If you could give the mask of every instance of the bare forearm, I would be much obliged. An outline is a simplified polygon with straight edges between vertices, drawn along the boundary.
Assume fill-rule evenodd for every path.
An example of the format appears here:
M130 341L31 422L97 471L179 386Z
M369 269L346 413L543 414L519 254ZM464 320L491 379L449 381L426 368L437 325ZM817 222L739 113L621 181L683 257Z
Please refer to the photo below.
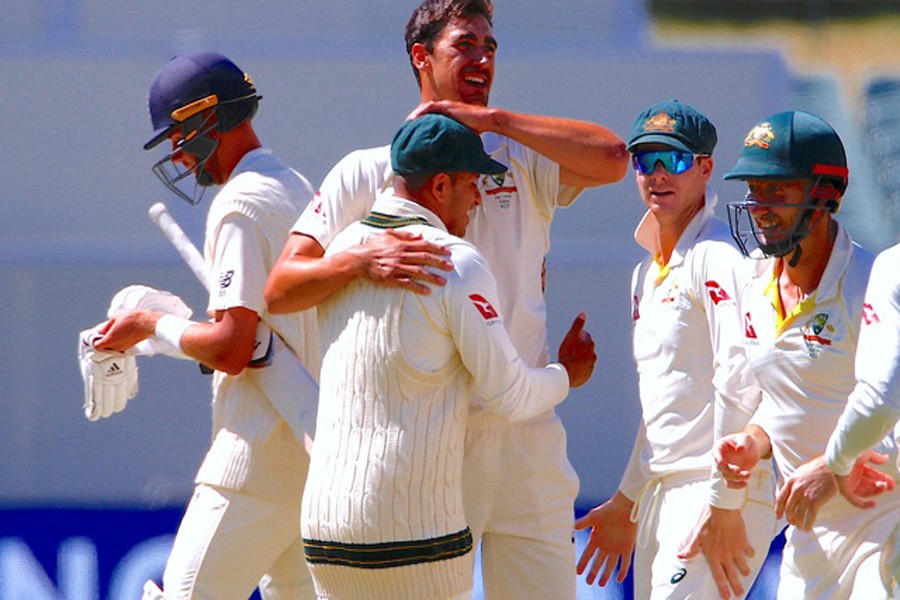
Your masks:
M515 140L552 160L560 165L562 183L584 187L590 187L614 182L623 178L627 169L628 157L624 142L608 128L591 122L553 117L516 113L500 109L491 109L491 130Z
M279 261L270 273L265 290L265 298L269 309L274 315L301 311L315 306L360 276L359 263L352 253L346 251L328 257L314 258L298 255L294 255Z
M772 448L769 436L762 428L754 424L748 424L744 431L748 434L753 437L756 442L759 458L765 460L771 458L772 454Z

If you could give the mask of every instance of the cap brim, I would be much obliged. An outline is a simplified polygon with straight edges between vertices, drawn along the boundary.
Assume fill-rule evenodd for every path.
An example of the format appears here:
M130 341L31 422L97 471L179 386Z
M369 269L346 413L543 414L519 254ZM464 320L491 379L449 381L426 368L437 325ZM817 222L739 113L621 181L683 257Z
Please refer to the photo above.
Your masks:
M143 145L144 150L148 150L154 148L167 138L174 125L171 125L155 130L153 137Z
M693 150L680 140L671 136L659 134L646 134L638 137L630 141L626 147L629 152L633 152L636 147L647 144L660 144L668 146L677 150L693 153Z
M724 174L723 179L727 180L766 179L791 179L798 178L792 167L780 163L762 160L757 160L749 159L745 157L738 160L737 164L729 171Z
M506 166L492 159L488 158L488 160L482 164L480 168L478 169L478 173L491 175L505 173L508 169Z

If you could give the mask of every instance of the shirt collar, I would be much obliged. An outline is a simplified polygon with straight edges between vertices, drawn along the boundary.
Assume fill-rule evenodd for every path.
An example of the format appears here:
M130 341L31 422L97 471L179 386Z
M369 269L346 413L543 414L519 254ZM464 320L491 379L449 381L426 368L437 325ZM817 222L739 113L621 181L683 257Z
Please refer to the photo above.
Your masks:
M675 265L681 263L686 252L694 243L699 236L705 223L714 216L714 210L718 201L717 195L711 187L707 187L705 192L704 205L701 210L696 213L682 233L671 255L668 265ZM635 230L634 235L635 241L655 257L661 254L658 244L658 224L651 211L647 210Z
M415 201L389 194L385 194L377 196L371 211L397 216L409 216L425 218L431 226L435 227L447 233L447 229L441 219L431 211Z
M243 155L233 170L229 177L229 181L242 173L248 171L257 171L262 170L256 165L259 161L273 154L273 150L263 147L259 147L250 151Z

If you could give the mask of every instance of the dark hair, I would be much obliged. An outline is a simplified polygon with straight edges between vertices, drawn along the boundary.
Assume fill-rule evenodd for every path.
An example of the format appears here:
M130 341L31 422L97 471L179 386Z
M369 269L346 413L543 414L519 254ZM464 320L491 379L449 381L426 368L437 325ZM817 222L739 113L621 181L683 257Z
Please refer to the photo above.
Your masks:
M395 174L395 177L400 177L405 181L407 189L416 196L418 196L436 173L430 172L423 173L416 173L404 175Z
M424 0L413 12L406 26L405 34L406 50L417 81L421 86L420 75L413 62L411 50L414 44L421 43L429 52L433 51L436 40L438 36L452 19L459 17L483 16L493 28L493 5L492 0Z

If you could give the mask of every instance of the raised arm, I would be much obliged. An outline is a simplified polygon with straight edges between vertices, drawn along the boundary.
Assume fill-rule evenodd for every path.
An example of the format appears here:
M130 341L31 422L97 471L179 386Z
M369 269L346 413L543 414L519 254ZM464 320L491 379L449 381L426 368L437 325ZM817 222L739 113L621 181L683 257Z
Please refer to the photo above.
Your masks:
M530 148L560 165L560 183L576 187L593 187L618 181L624 177L628 163L628 155L623 140L606 127L586 121L518 113L502 109L449 101L430 101L422 104L411 114L411 118L427 112L440 112L452 116L480 133L490 131L510 138Z

